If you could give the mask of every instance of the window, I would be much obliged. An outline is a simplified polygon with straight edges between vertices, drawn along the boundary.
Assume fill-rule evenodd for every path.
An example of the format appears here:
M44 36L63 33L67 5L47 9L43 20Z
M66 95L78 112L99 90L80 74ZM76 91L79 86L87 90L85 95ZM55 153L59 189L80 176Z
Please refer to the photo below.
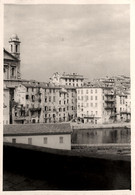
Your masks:
M47 144L47 137L44 137L44 144Z
M97 93L97 89L95 89L95 93Z
M89 99L87 95L86 97L86 101Z
M63 137L59 137L59 143L63 143Z
M34 102L35 98L33 94L32 97L32 102Z
M88 90L86 90L86 94L88 94Z
M61 101L59 101L59 104L61 104Z
M91 100L93 100L93 96L91 96Z
M47 97L45 97L45 102L47 102Z
M81 90L81 94L83 94L83 90Z
M29 99L29 95L26 95L26 99L28 100Z
M16 45L16 52L18 52L18 45Z
M97 100L97 96L95 96L95 100Z
M93 90L91 90L91 93L93 93Z
M13 45L11 45L11 52L13 52Z
M51 102L51 96L49 96L49 102Z
M15 69L13 67L11 70L11 76L14 76L14 73Z
M97 110L96 112L96 116L98 114Z
M32 145L32 138L28 138L28 144Z
M14 137L12 140L12 143L16 143L16 139Z
M55 102L55 96L53 96L53 102Z
M91 107L93 107L93 103L91 103Z
M97 107L97 103L95 103L95 107Z

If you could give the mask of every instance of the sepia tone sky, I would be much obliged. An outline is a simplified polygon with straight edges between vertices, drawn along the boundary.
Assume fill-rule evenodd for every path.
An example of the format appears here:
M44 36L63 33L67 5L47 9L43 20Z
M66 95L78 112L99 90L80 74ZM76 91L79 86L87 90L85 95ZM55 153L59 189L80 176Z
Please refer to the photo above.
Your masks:
M66 72L71 73L75 72L82 74L90 80L98 77L124 74L129 76L130 72L130 20L129 5L4 5L4 46L8 51L8 40L13 33L16 33L20 39L21 43L21 65L22 77L26 79L34 79L40 81L48 81L48 78L51 77L54 72L59 72L61 73Z

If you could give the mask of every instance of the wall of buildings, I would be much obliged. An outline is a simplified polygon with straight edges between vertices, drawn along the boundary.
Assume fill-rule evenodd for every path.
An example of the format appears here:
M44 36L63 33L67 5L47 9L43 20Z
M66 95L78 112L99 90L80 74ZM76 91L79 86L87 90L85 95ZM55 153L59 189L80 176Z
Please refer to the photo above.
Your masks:
M53 135L54 134L50 135L40 135L26 136L28 135L24 136L4 136L4 142L15 143L29 144L32 145L44 147L58 149L71 150L71 135L69 134Z

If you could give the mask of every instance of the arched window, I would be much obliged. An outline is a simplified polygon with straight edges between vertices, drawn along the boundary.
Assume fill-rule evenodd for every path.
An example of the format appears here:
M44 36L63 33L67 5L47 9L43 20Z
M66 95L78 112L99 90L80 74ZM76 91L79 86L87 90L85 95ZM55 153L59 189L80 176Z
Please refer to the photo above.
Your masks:
M11 45L11 52L13 52L13 45Z
M11 75L14 76L14 70L16 69L12 68L11 71Z
M18 51L18 45L16 45L16 54Z

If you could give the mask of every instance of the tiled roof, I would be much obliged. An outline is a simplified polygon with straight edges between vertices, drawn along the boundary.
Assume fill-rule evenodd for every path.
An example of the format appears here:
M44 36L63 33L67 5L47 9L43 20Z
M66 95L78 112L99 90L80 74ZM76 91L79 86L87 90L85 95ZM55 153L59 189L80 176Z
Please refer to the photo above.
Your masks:
M42 123L44 124L18 124L4 125L4 136L11 136L16 135L14 136L27 135L43 135L48 134L46 135L51 134L67 134L72 132L71 128L70 123L60 123L56 124L58 123L53 124L55 123L46 124Z
M23 83L22 85L29 88L38 88L39 86L35 84L31 83L32 84L28 83Z
M83 75L79 75L75 73L71 74L64 74L60 77L63 78L77 79L84 79Z

